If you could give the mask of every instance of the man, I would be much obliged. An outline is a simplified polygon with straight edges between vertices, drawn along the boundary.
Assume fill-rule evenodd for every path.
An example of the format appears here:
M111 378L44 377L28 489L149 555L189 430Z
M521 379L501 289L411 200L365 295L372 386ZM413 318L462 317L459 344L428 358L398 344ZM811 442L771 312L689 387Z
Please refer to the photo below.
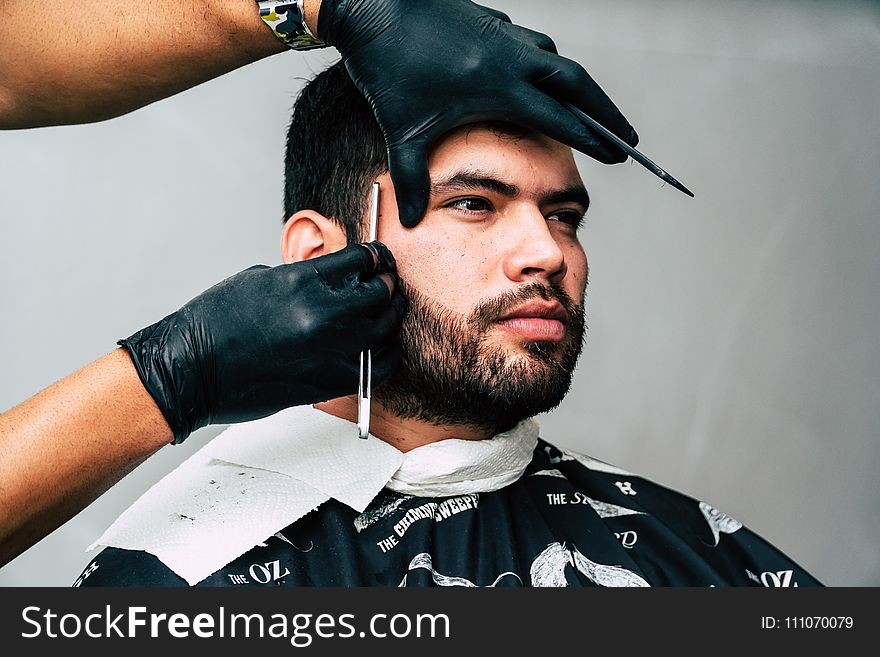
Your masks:
M0 129L25 128L103 120L123 114L279 52L333 45L340 54L382 128L403 225L414 226L423 215L427 196L426 151L442 133L476 115L494 119L514 112L523 124L554 133L557 138L603 162L621 162L626 156L588 130L559 101L574 103L634 146L637 135L611 101L579 64L558 55L551 38L512 23L504 13L463 0L223 0L163 0L119 6L106 2L61 0L44 16L26 1L5 2L0 10ZM0 566L13 558L65 522L168 441L167 429L138 382L126 354L116 351L0 416ZM283 336L279 328L277 347L295 355L314 350L300 375L318 367L318 352L326 356L321 366L335 371L340 353L337 334L328 351L307 329ZM323 308L327 322L336 312L320 287L295 295L287 279L288 294L277 303L307 314L310 308ZM327 390L351 387L350 378L311 386L285 395L285 404L325 399ZM225 408L227 420L253 419L266 414L265 398L258 409L242 399ZM362 324L350 325L346 341L352 351L381 345L375 334L365 339ZM331 267L337 273L365 273L374 264L348 254ZM265 273L250 278L251 288L278 285L286 274ZM437 107L437 94L456 94L455 107ZM270 351L252 355L250 369L258 371ZM351 311L333 322L360 321L362 315ZM377 374L389 371L394 360L387 353ZM299 284L308 285L308 272L299 272ZM361 309L388 300L375 297ZM173 380L168 385L188 386L187 381ZM377 271L389 280L391 271ZM257 120L262 109L252 108Z
M539 133L496 122L474 124L451 131L430 153L431 191L426 214L415 228L400 225L379 128L342 67L336 64L306 86L296 104L288 138L286 202L288 217L281 236L284 263L315 261L362 238L371 183L380 184L379 238L395 255L400 289L409 303L399 334L403 363L373 395L370 440L356 438L358 399L346 396L292 409L229 429L145 495L96 542L107 547L87 567L76 584L86 586L278 585L357 586L652 586L769 585L782 571L791 586L820 584L786 556L719 510L605 463L559 449L540 438L533 416L559 405L568 389L584 335L583 305L588 271L586 255L576 233L590 202L569 148ZM136 335L126 343L148 390L162 389L152 374L151 339ZM170 329L163 319L149 334Z

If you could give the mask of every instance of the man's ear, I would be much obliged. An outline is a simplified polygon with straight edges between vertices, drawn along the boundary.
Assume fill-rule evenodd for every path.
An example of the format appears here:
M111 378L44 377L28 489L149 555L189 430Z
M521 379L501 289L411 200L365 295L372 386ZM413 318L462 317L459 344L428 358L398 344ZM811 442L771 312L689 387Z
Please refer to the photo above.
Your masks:
M281 239L281 254L283 263L288 264L309 259L337 251L345 247L347 243L344 231L341 227L329 219L318 213L310 210L302 210L291 216L286 222L282 230Z

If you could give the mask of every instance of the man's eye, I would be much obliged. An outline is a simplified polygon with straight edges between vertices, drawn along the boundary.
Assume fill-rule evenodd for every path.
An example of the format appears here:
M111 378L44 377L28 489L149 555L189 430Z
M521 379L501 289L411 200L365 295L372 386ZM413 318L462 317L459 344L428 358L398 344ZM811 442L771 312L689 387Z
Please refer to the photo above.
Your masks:
M447 205L447 207L454 208L465 212L478 213L489 211L492 207L488 200L478 198L464 198L453 201Z
M585 213L574 210L560 210L547 216L547 221L558 221L573 226L575 229L580 228L584 221L585 217Z

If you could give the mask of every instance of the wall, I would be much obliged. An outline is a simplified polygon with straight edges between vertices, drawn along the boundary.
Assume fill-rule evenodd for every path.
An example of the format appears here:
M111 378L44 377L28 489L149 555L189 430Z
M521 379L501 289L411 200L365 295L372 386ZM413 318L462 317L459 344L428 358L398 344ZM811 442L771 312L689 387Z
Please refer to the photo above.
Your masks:
M827 584L842 586L880 585L878 492L880 385L878 217L880 153L880 9L876 3L641 0L494 1L517 22L553 35L561 53L582 63L639 130L640 149L697 193L691 200L632 163L608 167L580 156L578 162L594 202L582 235L591 263L587 343L570 397L542 420L545 438L637 472L712 503L764 536ZM164 316L215 282L254 263L278 264L283 143L289 107L303 81L335 59L335 50L278 55L118 119L97 124L0 133L0 409L6 409L113 348L116 340ZM0 571L0 585L70 585L90 558L83 550L139 494L223 427L201 429L181 447L167 447L71 521Z

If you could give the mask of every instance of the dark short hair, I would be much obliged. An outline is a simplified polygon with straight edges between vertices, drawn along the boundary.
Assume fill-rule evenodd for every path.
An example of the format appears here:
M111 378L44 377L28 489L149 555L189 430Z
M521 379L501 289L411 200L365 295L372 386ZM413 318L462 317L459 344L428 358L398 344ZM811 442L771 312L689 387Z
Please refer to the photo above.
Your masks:
M349 243L362 241L362 218L366 210L369 186L380 175L388 170L386 146L383 135L366 100L351 80L343 64L339 62L329 67L304 86L295 103L287 137L285 161L285 194L284 201L285 219L301 209L314 210L336 222L344 231Z

